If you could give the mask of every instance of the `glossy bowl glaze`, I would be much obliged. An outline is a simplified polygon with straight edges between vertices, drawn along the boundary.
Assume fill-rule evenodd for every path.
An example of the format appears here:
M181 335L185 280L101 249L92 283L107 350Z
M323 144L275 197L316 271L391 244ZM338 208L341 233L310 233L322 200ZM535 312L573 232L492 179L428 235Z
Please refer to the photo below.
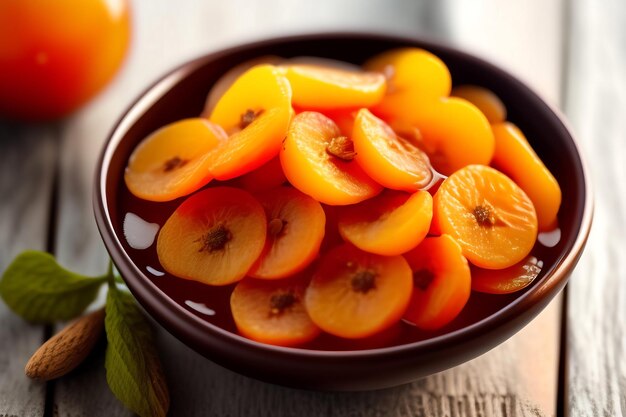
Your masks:
M565 285L582 252L591 226L592 204L588 175L577 145L561 116L528 87L510 74L483 60L450 47L421 40L382 35L342 33L285 37L247 44L216 52L184 64L163 77L142 94L115 126L102 152L96 172L94 203L97 224L107 249L130 289L140 303L165 329L207 358L235 371L263 380L294 387L328 390L354 390L375 389L402 384L451 367L482 354L510 337L536 316ZM559 216L562 233L560 242L545 254L543 271L531 286L514 296L485 296L479 303L496 303L492 311L473 319L459 322L443 331L391 346L350 349L283 348L262 344L243 338L224 326L215 324L181 302L180 293L206 291L205 297L211 297L210 287L175 279L160 281L146 272L145 265L140 265L122 235L123 201L128 193L123 183L123 174L129 155L141 139L154 130L170 122L199 115L210 87L228 69L241 62L262 55L327 57L359 64L379 52L402 46L422 47L438 55L449 67L455 84L471 83L484 86L495 92L507 106L509 120L520 126L537 152L560 183L563 193L563 203Z

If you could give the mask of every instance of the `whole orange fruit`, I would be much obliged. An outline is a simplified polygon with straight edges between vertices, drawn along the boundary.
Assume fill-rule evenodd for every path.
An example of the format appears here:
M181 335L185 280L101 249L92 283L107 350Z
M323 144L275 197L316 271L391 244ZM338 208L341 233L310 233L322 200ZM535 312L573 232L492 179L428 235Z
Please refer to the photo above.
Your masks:
M55 119L69 114L90 99L110 80L119 68L128 48L130 33L129 5L127 0L1 0L0 5L0 117L30 120L46 120Z

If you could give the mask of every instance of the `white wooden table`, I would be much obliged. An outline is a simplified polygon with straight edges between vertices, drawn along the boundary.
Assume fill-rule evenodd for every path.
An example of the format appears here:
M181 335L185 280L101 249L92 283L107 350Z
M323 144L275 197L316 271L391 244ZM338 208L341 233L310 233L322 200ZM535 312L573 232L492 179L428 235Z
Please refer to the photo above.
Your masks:
M108 260L95 226L91 208L92 178L97 155L110 128L123 109L155 78L183 60L239 42L288 33L330 30L359 30L419 35L441 40L477 53L509 69L565 111L579 137L595 179L596 207L595 221L588 247L563 297L557 298L538 318L510 340L475 360L405 386L381 391L350 394L331 394L295 390L270 385L232 373L202 358L161 329L158 333L158 343L171 389L171 416L440 416L461 417L498 416L626 416L626 150L626 4L625 0L434 1L348 0L344 1L236 0L134 1L134 39L124 70L101 96L67 120L49 125L18 125L0 121L0 270L4 269L15 254L27 248L53 251L64 265L85 273L103 273ZM0 303L0 416L130 416L106 387L102 352L97 352L71 376L49 384L31 382L22 370L29 356L56 329L27 325Z

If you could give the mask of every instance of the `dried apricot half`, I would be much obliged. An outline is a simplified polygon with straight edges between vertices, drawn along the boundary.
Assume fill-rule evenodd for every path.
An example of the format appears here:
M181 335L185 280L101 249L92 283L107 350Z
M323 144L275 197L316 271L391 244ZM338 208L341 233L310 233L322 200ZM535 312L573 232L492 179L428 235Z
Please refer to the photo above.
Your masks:
M492 125L492 129L495 137L496 148L492 164L496 168L511 177L527 194L533 203L537 213L539 231L548 231L554 229L557 225L557 216L561 203L562 196L559 184L534 151L521 131L517 126L509 122Z
M450 235L459 243L466 258L475 265L487 269L501 269L514 265L529 254L537 238L537 217L533 204L524 191L504 174L490 167L481 165L470 165L454 173L443 182L434 196L434 222L441 233Z
M217 103L225 93L240 76L253 67L258 65L267 64L274 65L280 63L283 59L277 56L271 55L264 55L248 60L234 66L224 73L213 85L208 93L204 109L202 113L203 116L209 118Z
M490 124L500 123L505 121L507 116L507 111L505 106L498 96L490 90L476 85L463 85L452 88L451 96L465 99L477 107L486 117Z
M294 118L280 153L280 158L284 173L291 184L306 194L325 204L334 205L344 205L357 203L378 194L382 189L380 185L370 178L354 160L355 153L351 139L343 135L335 123L329 118L320 113L307 111L299 114Z
M173 213L160 230L157 242L157 253L160 263L166 271L178 277L201 282L210 285L226 285L242 279L260 255L265 244L267 224L263 208L253 196L244 190L228 187L216 187L203 190L186 199Z
M412 274L406 260L401 256L388 257L367 253L347 243L332 249L323 255L305 294L305 303L312 320L323 330L336 336L348 338L360 338L369 336L388 328L400 319L405 311L411 296L412 288Z
M259 342L284 346L294 346L311 341L321 333L320 329L316 326L310 318L303 303L305 289L307 282L300 277L271 281L247 278L238 283L231 295L230 304L233 317L239 333L246 337Z
M179 121L165 126L145 138L135 149L131 155L124 176L125 183L132 194L143 199L153 201L169 201L190 194L211 181L213 177L209 171L209 167L212 162L208 153L227 137L225 132L218 126L204 119L198 118L192 118Z
M388 256L399 255L412 249L420 243L427 235L432 217L432 196L426 191L419 191L413 194L409 194L389 190L367 201L341 209L338 220L338 228L343 238L357 247L367 252Z
M417 48L400 48L384 52L370 59L364 64L364 68L369 71L374 71L384 74L387 80L387 90L382 100L372 109L374 113L384 117L399 118L405 120L412 120L414 113L418 113L431 102L441 97L447 97L451 89L451 75L446 65L435 55L425 50Z
M419 129L421 142L434 168L439 172L445 175L449 175L465 166L472 164L489 164L495 151L495 143L489 122L480 110L469 102L458 98L443 98L432 102L428 107L417 113L409 121Z
M414 249L404 255L412 270L414 286L411 301L404 315L404 319L422 329L429 330L435 330L444 326L457 317L468 301L471 290L471 278L469 266L458 243L448 235L444 235L437 237L428 237Z
M504 269L496 270L485 269L474 266L471 266L472 284L472 290L485 293L496 294L507 294L522 290L531 284L537 278L543 267L543 262L534 256L530 255L513 266Z
M285 75L293 88L293 105L309 109L329 109L357 107L369 107L379 102L384 95L386 86L385 77L378 72L354 71L343 68L309 64L291 64L285 66Z
M210 121L223 127L230 137L211 152L211 172L216 179L227 180L249 172L268 162L278 154L293 114L291 106L291 89L288 81L277 68L270 65L258 65L241 75L219 100L210 116Z
M292 187L282 186L255 195L265 210L268 223L268 228L265 246L262 254L247 274L253 277L267 279L283 278L293 274L303 269L310 264L317 255L325 233L325 214L319 202Z
M376 117L368 109L360 109L356 116L352 137L356 154L355 158L357 162L369 176L385 187L398 190L415 191L427 187L433 178L433 172L427 155L413 143L400 137L382 120Z

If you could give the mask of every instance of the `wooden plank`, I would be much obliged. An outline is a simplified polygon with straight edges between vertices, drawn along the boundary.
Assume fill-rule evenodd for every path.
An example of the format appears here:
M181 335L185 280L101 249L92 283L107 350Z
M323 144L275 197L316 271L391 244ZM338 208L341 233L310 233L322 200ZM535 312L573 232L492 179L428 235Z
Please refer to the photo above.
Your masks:
M623 232L626 228L626 140L624 134L626 130L626 37L626 2L619 0L606 0L599 8L597 2L589 0L572 0L571 43L567 82L566 112L574 127L591 168L595 191L595 206L594 223L586 250L568 286L568 307L567 311L569 350L566 371L569 384L568 411L570 416L626 416L626 284L626 259L626 240Z
M91 204L92 183L98 150L113 123L120 109L110 103L118 102L120 88L110 90L88 107L80 114L65 123L62 133L60 168L58 231L56 239L56 254L59 261L70 268L83 274L100 275L105 272L108 264L108 257L95 225ZM83 415L87 416L108 415L106 416L131 415L116 399L108 388L105 377L104 366L104 348L89 356L85 363L69 376L54 382L54 404L55 416ZM104 288L92 309L104 305ZM60 330L61 326L57 326L56 331Z
M0 124L0 271L3 271L16 254L26 249L46 249L51 197L56 161L56 131L54 127L34 127ZM29 325L13 313L0 300L0 416L39 416L43 414L45 402L46 384L30 381L24 374L24 367L30 356L41 344L44 338L44 326Z
M390 8L388 1L380 0L364 3L358 0L335 2L329 0L305 3L277 0L254 3L242 0L224 2L179 1L174 12L167 0L152 1L149 7L135 3L135 47L125 70L107 92L65 126L61 175L59 232L57 240L58 254L63 262L84 272L101 272L105 259L92 219L90 195L92 172L99 147L115 118L130 100L147 82L181 60L225 44L283 33L330 29L387 31L425 35L449 41L482 53L512 69L555 101L559 96L561 25L561 1L546 3L540 0L508 5L503 10L496 0L481 2L404 2ZM230 372L197 355L164 331L159 331L158 342L172 391L172 415L359 415L476 416L551 415L555 412L559 311L559 303L553 303L539 318L512 339L482 357L450 370L402 387L375 392L351 394L327 394L289 389L263 383ZM117 404L106 388L101 360L96 357L71 377L58 382L55 391L55 409L58 415L121 416L130 414ZM541 71L534 63L542 60ZM164 32L163 27L177 28Z

